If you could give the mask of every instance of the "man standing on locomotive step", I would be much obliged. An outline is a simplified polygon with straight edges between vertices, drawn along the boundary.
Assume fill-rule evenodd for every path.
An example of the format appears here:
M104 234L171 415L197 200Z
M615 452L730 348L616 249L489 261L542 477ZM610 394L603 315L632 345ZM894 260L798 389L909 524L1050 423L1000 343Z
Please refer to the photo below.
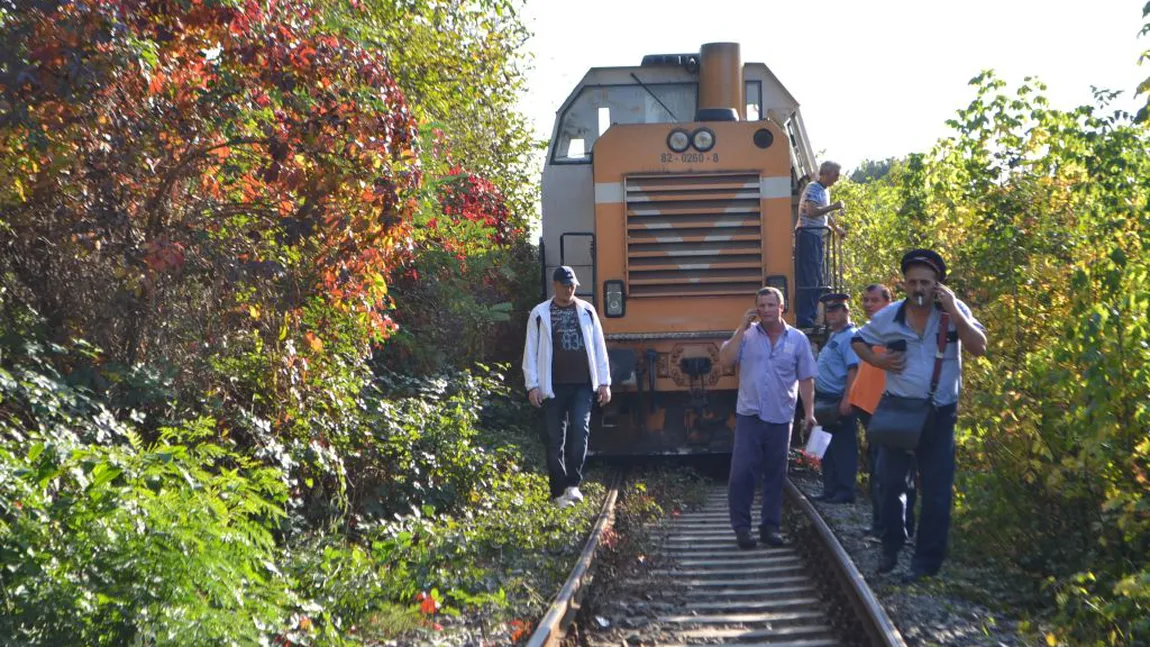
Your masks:
M845 232L828 216L831 212L843 210L842 201L830 203L829 189L840 177L840 165L832 161L825 161L820 165L818 179L807 184L803 191L799 206L799 218L796 224L796 297L797 304L796 323L801 329L815 326L820 293L819 286L823 285L824 246L827 230L822 228L829 227L841 237Z
M561 266L553 272L554 297L537 305L529 315L522 367L529 400L535 407L543 409L547 440L546 455L552 501L560 507L566 507L584 499L579 489L587 449L592 399L596 392L599 405L606 405L611 400L609 363L603 330L593 305L574 296L579 283L571 266Z
M914 452L921 481L921 508L910 572L904 581L911 583L937 574L946 555L955 468L955 427L961 379L961 346L977 357L985 354L987 343L984 327L944 283L947 269L942 258L933 250L915 249L905 254L900 264L908 297L883 309L859 330L852 343L860 359L886 371L886 393L907 398L924 398L929 394L937 358L939 367L938 382L931 401L932 410ZM911 459L911 452L884 446L879 449L881 509L883 527L882 550L878 573L888 573L896 567L905 538L903 496ZM944 312L949 319L944 332L945 351L938 355L938 338ZM887 349L882 355L875 354L870 347L881 344Z
M736 428L731 460L728 497L731 523L739 548L752 549L757 544L751 533L751 508L758 479L763 476L763 490L760 530L760 540L774 547L785 543L779 532L782 509L782 493L787 467L787 456L797 397L801 390L805 413L804 424L808 429L814 425L814 378L816 369L808 338L799 330L788 325L782 318L784 299L782 292L773 287L764 287L756 294L756 307L748 310L736 331L721 347L719 360L726 369L738 365L739 385L736 408Z
M850 391L849 401L865 431L885 387L885 371L865 362L860 362L857 377ZM867 453L869 492L872 508L871 527L866 531L874 537L882 537L880 486L878 480L878 469L879 449L877 444L868 442ZM868 320L892 302L891 290L885 285L875 283L865 287L862 297L862 306ZM907 537L913 537L915 523L914 510L916 498L915 483L916 469L912 458L908 472L904 520ZM885 350L880 344L871 348L878 355Z
M815 393L816 409L821 406L832 407L838 411L837 419L823 424L824 430L833 436L822 459L823 491L816 499L830 503L853 503L855 498L858 456L856 417L849 403L849 393L858 373L859 359L851 347L851 341L858 330L850 320L848 294L832 293L819 298L824 305L825 320L832 332L819 352L816 364Z

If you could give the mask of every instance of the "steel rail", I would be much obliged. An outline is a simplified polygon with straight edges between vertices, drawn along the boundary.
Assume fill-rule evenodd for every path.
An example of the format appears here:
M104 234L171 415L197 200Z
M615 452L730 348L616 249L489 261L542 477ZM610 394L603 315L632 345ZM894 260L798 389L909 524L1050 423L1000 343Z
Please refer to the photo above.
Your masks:
M573 570L527 643L527 647L554 647L560 644L566 629L571 623L578 609L577 605L585 583L584 579L594 559L595 553L605 532L613 524L615 506L623 478L621 470L613 478L603 502L596 522Z
M867 634L871 645L886 647L906 647L905 641L885 610L875 596L851 558L815 507L789 478L785 482L785 492L812 524L823 545L829 552L833 571L855 611Z

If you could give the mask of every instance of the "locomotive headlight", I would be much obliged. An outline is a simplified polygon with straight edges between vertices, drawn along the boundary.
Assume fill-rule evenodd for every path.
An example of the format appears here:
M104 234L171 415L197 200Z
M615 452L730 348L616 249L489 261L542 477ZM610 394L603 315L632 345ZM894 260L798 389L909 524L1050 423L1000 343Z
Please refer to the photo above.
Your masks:
M709 151L715 145L715 138L713 132L705 128L700 128L693 133L692 138L692 142L695 149L701 152Z
M687 150L691 142L690 138L687 132L679 129L675 129L670 132L667 139L667 144L670 149L677 153L681 153Z
M619 280L610 280L604 282L604 312L607 317L615 318L624 316L626 300L623 281Z

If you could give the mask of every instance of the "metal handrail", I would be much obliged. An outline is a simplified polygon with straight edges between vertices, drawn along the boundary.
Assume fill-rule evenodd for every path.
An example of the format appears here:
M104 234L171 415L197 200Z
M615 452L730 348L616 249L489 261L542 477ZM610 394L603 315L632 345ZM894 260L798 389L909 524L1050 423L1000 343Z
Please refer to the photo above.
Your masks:
M540 285L541 291L540 300L547 300L547 293L548 281L546 259L545 242L542 236L539 236L538 257L540 268Z
M827 226L798 226L795 231L810 231L815 232L824 231L828 234L825 239L822 262L823 268L824 284L816 286L806 286L800 285L796 270L795 283L796 298L801 291L818 290L826 290L830 292L841 292L844 284L843 279L841 240L834 230Z
M587 299L597 307L601 307L597 299L599 292L598 287L596 250L596 236L594 232L572 231L561 233L560 238L560 265L569 265L573 268L589 268L591 273L590 291L580 295L576 292L577 296L590 297ZM589 248L590 264L569 264L566 260L566 243L567 237L579 237L589 239ZM586 282L580 284L586 287Z

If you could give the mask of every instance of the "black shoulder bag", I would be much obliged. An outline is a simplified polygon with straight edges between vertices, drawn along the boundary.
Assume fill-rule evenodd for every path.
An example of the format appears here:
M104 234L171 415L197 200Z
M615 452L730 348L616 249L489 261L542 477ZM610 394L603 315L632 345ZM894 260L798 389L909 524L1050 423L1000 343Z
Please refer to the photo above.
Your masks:
M942 362L946 347L949 324L949 313L943 312L940 319L938 331L937 350L929 392L925 399L896 396L885 391L876 408L866 429L868 442L904 450L913 450L917 447L923 431L930 419L933 408L933 397L939 381Z

